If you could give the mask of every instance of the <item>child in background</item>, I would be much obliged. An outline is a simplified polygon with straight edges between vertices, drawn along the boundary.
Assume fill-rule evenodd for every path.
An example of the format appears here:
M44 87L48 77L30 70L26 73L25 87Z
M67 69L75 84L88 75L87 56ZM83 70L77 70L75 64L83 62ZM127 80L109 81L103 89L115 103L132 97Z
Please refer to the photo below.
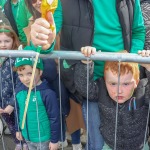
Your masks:
M0 98L0 106L1 108L5 108L10 101L10 98L13 97L13 86L15 86L16 81L16 77L17 77L15 72L12 72L12 75L11 73L11 69L14 65L15 59L7 57L0 57L0 76L1 74L0 81L1 85L0 87L0 91L1 95ZM19 45L19 41L17 36L15 32L13 31L11 27L7 26L0 26L0 50L15 50L17 49ZM16 144L16 150L21 150L22 148L19 141L16 139L15 124L15 120L14 113L11 114L11 115L4 113L1 115L7 124L9 129L10 130ZM26 150L28 149L26 144L23 141L23 146L24 150Z
M93 63L89 62L90 71L89 78L89 88L88 86L89 92L89 99L92 100L98 99L101 121L100 132L101 132L105 142L103 150L110 150L114 149L115 135L116 110L117 101L118 103L118 113L116 143L116 150L128 150L126 149L135 150L143 150L141 149L149 150L147 142L148 136L148 131L146 134L146 143L144 143L144 139L145 135L148 111L150 96L150 64L140 64L147 69L146 70L147 78L139 80L139 68L138 63L124 62L120 62L120 81L118 81L118 68L119 62L106 62L104 70L104 77L94 81L92 77L93 75ZM83 63L78 63L75 67L75 86L78 91L85 98L87 94L86 84L87 86L87 65L85 65L86 61L83 61ZM84 55L88 55L95 54L95 49L91 47L91 48L84 47L81 50ZM145 57L150 57L150 50L144 51L139 51L139 54Z
M42 60L38 58L38 61L34 78L34 83L33 88L31 92L28 108L26 120L24 129L15 133L18 140L22 140L22 135L25 140L26 140L29 150L35 150L39 149L46 150L50 149L51 150L56 150L58 147L58 143L60 131L60 125L59 108L57 98L55 92L50 89L46 80L41 81L43 80L40 79L42 74L43 66ZM17 58L15 62L15 69L21 82L21 85L17 88L15 89L18 112L19 122L19 127L21 128L23 116L29 85L30 83L33 70L33 62L32 58ZM39 124L39 129L38 126L38 122ZM20 134L21 131L21 135Z

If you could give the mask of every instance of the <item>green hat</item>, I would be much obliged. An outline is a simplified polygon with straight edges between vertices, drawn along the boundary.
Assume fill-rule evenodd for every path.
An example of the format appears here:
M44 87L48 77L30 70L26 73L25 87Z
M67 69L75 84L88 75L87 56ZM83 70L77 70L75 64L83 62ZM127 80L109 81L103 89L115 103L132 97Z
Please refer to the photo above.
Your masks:
M16 58L15 65L16 68L21 66L28 65L33 66L34 64L34 62L35 58ZM39 70L43 70L43 64L42 59L39 58L37 64L36 68L41 69Z

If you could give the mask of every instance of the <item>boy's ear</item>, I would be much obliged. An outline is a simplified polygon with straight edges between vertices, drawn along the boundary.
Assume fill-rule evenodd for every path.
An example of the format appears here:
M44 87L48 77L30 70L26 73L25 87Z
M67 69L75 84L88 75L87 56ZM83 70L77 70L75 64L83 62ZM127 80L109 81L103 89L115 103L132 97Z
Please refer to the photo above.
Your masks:
M41 69L40 72L40 76L42 76L43 71Z
M136 88L140 80L141 79L137 79L136 82L136 87L134 88Z

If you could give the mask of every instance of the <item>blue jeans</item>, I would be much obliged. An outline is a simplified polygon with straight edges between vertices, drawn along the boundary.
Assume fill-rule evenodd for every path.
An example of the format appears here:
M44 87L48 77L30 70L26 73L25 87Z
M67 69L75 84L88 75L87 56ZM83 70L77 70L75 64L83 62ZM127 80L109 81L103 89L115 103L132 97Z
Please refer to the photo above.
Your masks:
M87 132L88 143L86 145L86 150L102 150L104 143L103 137L102 136L100 132L100 115L99 111L98 104L97 102L89 102L88 100L88 134ZM85 122L86 128L87 126L87 101L85 101L87 100L83 101L82 108L83 117Z
M30 141L26 141L26 142L28 146L29 150L49 150L49 145L50 141L43 142L42 141L40 145L40 143L35 143Z
M80 142L80 129L76 131L71 134L72 144L79 144Z
M66 135L66 127L65 118L63 114L62 117L62 131L61 132L59 141L65 141ZM79 144L80 142L80 130L76 130L78 131L73 132L71 135L72 144Z

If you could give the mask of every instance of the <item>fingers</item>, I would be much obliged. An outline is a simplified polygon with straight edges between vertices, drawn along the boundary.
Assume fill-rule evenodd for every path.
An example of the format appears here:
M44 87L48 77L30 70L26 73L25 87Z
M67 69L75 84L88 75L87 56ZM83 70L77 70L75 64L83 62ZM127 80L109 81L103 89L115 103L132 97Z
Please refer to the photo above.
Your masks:
M4 110L0 108L0 114L4 113Z
M15 108L9 105L4 109L4 113L8 113L10 115L13 111L14 109Z
M94 55L96 52L96 48L95 47L87 46L86 47L82 47L81 50L82 54L84 54L84 56L89 57L92 55Z
M46 45L47 45L46 48L48 49L54 41L54 40L56 36L56 30L52 31L52 29L50 29L51 24L55 25L53 17L51 13L50 12L49 18L48 18L50 22L50 23L46 20L43 18L36 19L33 25L31 25L31 37L32 43L36 46L41 45L42 47Z
M36 20L35 21L33 24L32 26L31 24L31 38L36 38L37 40L37 33L38 35L38 39L47 40L48 38L48 36L51 32L50 28L50 24L44 19L42 18L40 18Z
M138 53L140 55L143 57L149 57L150 55L150 50L139 50Z
M21 133L22 132L16 132L16 138L20 141L24 140L23 139Z
M58 143L51 143L50 141L49 145L49 149L52 150L58 150Z
M48 22L51 23L49 24L55 26L55 24L52 12L49 11L47 14L47 18L46 16Z
M150 50L139 50L138 53L140 55L143 57L149 57L150 55ZM142 63L140 65L144 67L149 71L150 71L150 64L146 64Z
M49 23L46 19L42 18L39 18L35 20L35 23L40 26L44 26L42 27L49 29L50 28L50 24ZM37 30L38 30L38 29L37 28Z

